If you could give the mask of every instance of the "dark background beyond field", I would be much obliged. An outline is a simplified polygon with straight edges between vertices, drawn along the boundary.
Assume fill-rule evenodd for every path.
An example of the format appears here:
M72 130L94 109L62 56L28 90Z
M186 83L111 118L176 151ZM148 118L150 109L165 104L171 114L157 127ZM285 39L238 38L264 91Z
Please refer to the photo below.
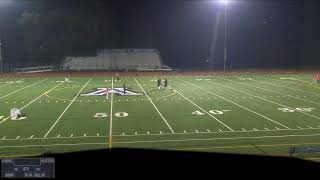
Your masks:
M31 0L27 1L5 0L0 0L0 35L3 47L3 58L6 66L17 64L54 64L60 62L63 56L92 56L98 48L156 48L160 50L165 64L177 68L201 68L209 66L205 61L209 55L213 29L218 11L223 8L214 3L200 0L145 0L73 1L69 0L65 1ZM228 68L294 68L307 66L311 67L320 66L320 27L319 14L320 2L313 0L272 1L268 0L252 1L246 0L231 4L228 8ZM220 25L214 59L216 68L223 67L223 17Z

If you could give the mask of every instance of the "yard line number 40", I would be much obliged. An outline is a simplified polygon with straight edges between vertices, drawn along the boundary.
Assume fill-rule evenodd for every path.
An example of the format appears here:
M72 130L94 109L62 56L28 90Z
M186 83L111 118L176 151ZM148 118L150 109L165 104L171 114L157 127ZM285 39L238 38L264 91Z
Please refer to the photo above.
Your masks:
M316 108L279 108L277 109L283 112L310 112Z
M222 115L226 112L230 111L232 110L209 110L209 113L215 115ZM206 115L206 114L200 111L195 111L191 113L194 115L196 115L201 116Z

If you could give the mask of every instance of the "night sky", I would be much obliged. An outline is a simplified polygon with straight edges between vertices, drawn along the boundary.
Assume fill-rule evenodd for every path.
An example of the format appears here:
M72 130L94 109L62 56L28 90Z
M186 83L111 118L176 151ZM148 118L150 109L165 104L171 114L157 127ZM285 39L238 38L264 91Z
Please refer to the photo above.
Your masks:
M194 0L130 0L96 1L92 0L84 1L64 1L46 0L30 1L0 0L0 29L3 48L3 57L7 66L14 66L26 64L55 64L61 62L64 56L93 56L97 49L110 48L154 48L159 49L165 64L177 68L205 68L209 66L205 60L209 58L212 39L218 13L223 10L223 6L208 1ZM308 67L320 66L320 20L319 1L307 0L275 1L269 0L251 1L247 0L234 2L228 6L227 34L228 54L227 64L228 68L275 68ZM218 30L216 47L214 53L214 68L219 69L223 64L224 32L224 21L223 15Z

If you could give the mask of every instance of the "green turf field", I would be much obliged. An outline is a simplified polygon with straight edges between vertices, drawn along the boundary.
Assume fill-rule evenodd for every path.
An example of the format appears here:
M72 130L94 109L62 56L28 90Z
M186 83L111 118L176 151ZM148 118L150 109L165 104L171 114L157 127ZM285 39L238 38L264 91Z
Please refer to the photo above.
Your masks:
M63 82L65 77L19 78L1 77L0 82L0 156L4 157L13 156L24 156L35 155L47 152L66 152L93 149L124 147L136 148L203 151L288 156L289 147L299 147L320 146L320 86L313 82L313 74L286 74L280 75L202 76L176 76L160 77L168 79L169 87L164 90L157 90L156 81L159 77L120 77L120 82L111 77L70 77L71 82ZM115 94L110 95L108 99L104 96L81 96L101 88L110 87L122 88L125 81L127 83L128 91L138 93L138 95L126 96ZM14 107L21 109L26 118L19 120L10 120L9 111ZM318 158L318 153L302 156L312 158ZM145 91L148 95L139 95Z

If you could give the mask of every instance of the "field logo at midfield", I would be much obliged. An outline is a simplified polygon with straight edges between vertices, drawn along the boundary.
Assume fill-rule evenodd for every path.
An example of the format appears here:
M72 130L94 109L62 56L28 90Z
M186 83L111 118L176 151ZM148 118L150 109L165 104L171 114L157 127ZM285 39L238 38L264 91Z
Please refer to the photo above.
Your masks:
M123 89L124 88L113 88L115 89L108 88L109 93L111 93L123 96L140 96L144 94L140 93L139 93L128 90L127 89L125 95ZM106 94L106 88L97 88L95 91L79 95L82 96L105 96Z

